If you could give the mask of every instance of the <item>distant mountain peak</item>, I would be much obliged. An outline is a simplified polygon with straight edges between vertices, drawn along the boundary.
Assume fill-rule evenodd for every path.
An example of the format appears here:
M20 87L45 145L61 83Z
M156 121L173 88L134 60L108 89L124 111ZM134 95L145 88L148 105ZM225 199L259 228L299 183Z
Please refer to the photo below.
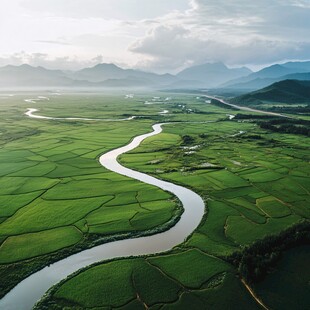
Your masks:
M15 72L30 71L36 70L37 68L32 66L28 64L23 64L19 65L7 65L3 67L0 68L1 71L11 71Z
M100 63L91 68L89 69L101 68L99 69L106 68L121 69L121 68L116 65L112 63Z
M234 79L220 86L223 88L240 89L244 89L253 90L262 88L267 86L275 82L280 81L286 79L296 79L298 80L303 79L308 80L307 73L310 73L310 61L302 62L301 61L295 62L291 61L286 63L280 64L274 64L270 66L264 68L245 77Z
M191 70L197 68L206 69L210 69L214 70L214 69L218 70L223 69L225 70L229 68L223 63L221 62L211 62L209 63L204 63L199 65L195 65L187 68L182 71L189 70Z
M228 67L222 62L205 63L187 68L175 75L169 74L158 74L135 69L124 69L112 63L100 63L93 66L76 71L65 71L48 69L41 66L33 66L28 64L16 65L8 65L0 68L0 88L12 85L23 86L55 86L72 86L76 87L84 85L89 86L100 86L105 81L109 80L109 85L113 85L126 86L126 83L131 86L151 85L150 87L159 88L175 87L186 88L214 88L220 86L239 89L243 88L252 90L257 89L256 85L263 85L260 88L285 78L294 79L302 79L306 80L310 79L310 61L306 62L289 62L282 64L275 64L271 66L254 73L246 67L232 68Z
M228 69L228 67L222 62L215 62L211 63L205 63L206 66L218 68L223 68Z
M34 68L34 67L28 64L23 64L18 67L25 68Z
M177 78L195 81L202 82L205 87L215 87L232 79L243 77L248 75L253 72L246 67L240 68L228 68L224 63L220 62L213 63L207 63L200 65L193 66L185 69L177 74Z

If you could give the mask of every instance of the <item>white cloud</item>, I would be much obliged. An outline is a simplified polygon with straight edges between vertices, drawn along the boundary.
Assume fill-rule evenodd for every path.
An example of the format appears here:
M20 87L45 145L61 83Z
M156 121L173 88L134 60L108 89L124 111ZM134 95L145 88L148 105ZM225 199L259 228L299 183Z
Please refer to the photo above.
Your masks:
M188 0L127 0L43 0L22 0L22 6L33 11L38 11L44 14L55 16L58 16L74 18L91 18L127 20L137 20L149 18L154 18L168 13L173 10L182 10L188 8Z
M40 66L44 67L48 69L52 69L75 70L93 66L99 63L106 62L108 61L103 55L98 55L91 59L85 60L81 60L78 56L64 57L52 57L47 54L41 53L31 53L21 52L19 53L13 53L15 54L0 57L0 66L11 65L20 65L26 63L35 67Z
M222 61L230 65L259 64L263 64L270 63L289 58L294 59L308 59L310 54L310 42L299 42L281 41L257 39L234 43L204 39L194 36L190 31L178 26L159 26L151 31L144 39L136 41L129 49L133 52L149 56L148 60L142 64L145 67L165 69L169 69L182 68L192 64L198 64L206 62L211 62Z
M0 15L0 58L16 62L22 60L34 63L44 63L51 66L59 64L66 68L79 67L98 55L102 55L102 61L121 63L146 69L153 69L160 72L174 71L188 65L214 61L222 61L230 65L249 64L254 65L292 59L309 59L310 0L262 0L258 1L238 0L230 1L222 0L69 0L3 0Z
M153 68L181 68L189 64L196 64L211 61L221 61L231 65L253 64L252 65L271 63L287 59L310 59L310 38L308 34L310 27L310 10L306 5L305 1L283 0L262 0L255 2L244 0L233 1L219 0L191 0L192 8L184 13L169 14L156 20L161 24L154 25L147 34L130 45L129 50L134 53L147 56L148 60L143 62L143 66Z

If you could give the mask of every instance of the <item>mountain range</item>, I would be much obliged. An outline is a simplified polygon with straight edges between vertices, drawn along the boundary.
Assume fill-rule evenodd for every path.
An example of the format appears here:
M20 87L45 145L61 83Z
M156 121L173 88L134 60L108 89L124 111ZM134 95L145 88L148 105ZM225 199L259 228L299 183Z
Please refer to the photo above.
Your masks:
M219 63L205 64L191 67L184 70L180 72L176 75L179 79L184 80L188 80L200 82L204 82L209 87L215 87L229 80L240 78L247 76L253 72L246 67L236 68L232 68L230 69L222 63L218 62Z
M236 92L243 93L259 89L267 86L279 81L288 79L301 80L310 80L310 61L308 62L288 62L284 64L276 64L265 68L257 72L253 72L246 67L234 68L229 68L222 63L209 63L190 67L183 70L175 75L169 74L159 74L131 69L124 69L119 67L114 64L99 64L93 67L87 68L77 71L71 71L51 70L41 67L34 67L26 64L19 66L8 65L4 67L0 67L0 88L29 87L85 87L108 88L141 88L164 89L221 89L232 90Z
M66 87L118 87L129 88L133 87L164 88L194 88L213 87L220 83L225 82L233 78L239 78L252 72L246 68L241 68L231 69L219 62L214 64L206 64L189 68L176 75L166 74L159 74L131 69L123 69L113 64L99 64L93 67L75 71L48 70L42 67L33 67L29 65L14 66L10 65L0 68L0 88L11 87L47 87L51 86Z
M279 81L291 79L298 80L310 80L310 61L305 62L289 62L282 64L277 64L264 68L257 72L252 73L247 76L231 80L219 86L220 88L240 90L248 91L255 90L265 87Z

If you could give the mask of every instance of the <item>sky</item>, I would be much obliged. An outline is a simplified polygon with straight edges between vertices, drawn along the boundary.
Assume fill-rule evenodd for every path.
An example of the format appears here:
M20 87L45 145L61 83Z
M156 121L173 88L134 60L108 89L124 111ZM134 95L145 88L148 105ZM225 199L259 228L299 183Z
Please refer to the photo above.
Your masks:
M257 1L241 0L64 0L1 0L0 23L0 67L9 64L17 65L25 63L35 66L43 66L50 69L75 70L101 63L114 63L126 68L134 68L161 73L169 72L174 73L190 66L211 62L222 62L232 67L247 65L255 69L267 64L292 60L310 60L310 0L261 0Z

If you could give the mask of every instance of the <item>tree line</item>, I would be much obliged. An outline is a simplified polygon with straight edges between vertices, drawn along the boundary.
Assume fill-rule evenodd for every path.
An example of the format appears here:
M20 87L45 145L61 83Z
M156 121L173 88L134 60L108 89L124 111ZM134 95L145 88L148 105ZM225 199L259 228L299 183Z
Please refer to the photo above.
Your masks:
M267 115L262 115L240 114L235 115L235 120L243 120L247 119L252 120L260 126L260 128L273 131L274 132L294 134L310 136L310 121L301 119L293 119L280 117L276 117Z
M310 245L310 223L307 219L306 221L299 223L276 235L268 236L261 240L259 240L250 245L245 247L242 251L236 252L226 258L227 261L236 266L242 278L248 283L252 284L263 280L265 277L272 269L280 259L284 251L300 245Z

